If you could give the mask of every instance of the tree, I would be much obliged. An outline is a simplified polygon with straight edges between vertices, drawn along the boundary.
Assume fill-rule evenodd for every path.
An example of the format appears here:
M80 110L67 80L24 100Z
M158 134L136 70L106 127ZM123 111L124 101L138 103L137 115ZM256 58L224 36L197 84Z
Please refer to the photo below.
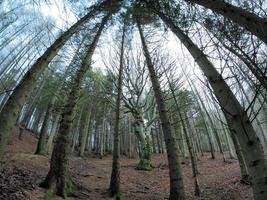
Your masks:
M120 132L119 134L120 120L121 105L122 91L123 74L124 60L124 53L126 32L127 24L126 25L127 16L125 16L125 19L123 24L121 41L120 54L119 73L117 85L117 92L115 120L113 145L113 149L112 170L110 184L109 189L112 196L113 197L115 196L116 199L121 199L120 182Z
M160 87L160 85L155 72L154 67L145 39L140 23L137 17L137 24L142 44L145 58L146 58L147 66L152 84L153 89L158 109L165 141L166 146L167 150L169 167L170 181L170 193L169 200L181 200L185 199L183 180L181 170L178 153L178 149L175 137L172 131L170 122L168 118L163 96Z
M252 185L255 199L259 200L267 198L267 192L265 192L265 178L264 178L267 173L267 168L264 154L262 146L253 127L248 118L247 114L238 101L235 97L231 90L224 80L221 74L220 75L213 65L207 58L205 55L181 29L177 26L175 24L172 19L168 17L158 8L153 5L153 11L159 15L161 19L165 22L188 50L191 54L203 72L212 88L215 95L223 111L232 134L234 134L242 148L245 152L244 156L247 164L249 173L252 178Z
M2 158L5 147L7 142L7 138L15 124L20 109L32 90L39 76L57 54L57 53L70 38L77 30L91 18L101 11L113 6L114 2L107 1L102 2L91 7L89 12L58 38L45 52L33 65L29 71L25 74L23 78L14 90L5 105L0 114L0 127L1 131L0 136L0 158ZM121 2L119 1L115 3L115 7L116 5Z
M267 29L267 20L255 14L245 10L240 7L235 6L222 0L215 0L217 1L211 0L184 0L191 3L193 3L198 4L205 7L210 9L230 19L246 29L263 41L266 45L267 43L267 34L265 30Z
M74 109L76 105L79 95L81 83L84 78L86 72L89 68L93 54L99 39L104 28L107 22L111 16L113 12L109 12L103 19L99 27L97 32L92 41L91 45L87 51L81 64L79 69L77 71L73 80L72 87L69 94L67 102L63 109L62 116L55 145L52 154L50 168L45 180L39 185L49 189L56 189L56 194L65 198L67 194L68 189L71 188L71 182L68 176L68 166L70 142L71 130L71 124L74 116Z

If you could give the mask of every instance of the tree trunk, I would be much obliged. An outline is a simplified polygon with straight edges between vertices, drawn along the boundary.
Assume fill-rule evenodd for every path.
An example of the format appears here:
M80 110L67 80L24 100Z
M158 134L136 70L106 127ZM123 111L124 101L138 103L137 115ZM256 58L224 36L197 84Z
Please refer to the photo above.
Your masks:
M35 113L36 116L34 118L34 122L32 126L32 129L33 133L37 134L36 135L37 137L38 133L39 125L42 119L42 114L43 114L41 110L40 111L36 110Z
M41 184L41 186L47 188L52 189L55 187L56 194L65 198L67 195L66 191L70 188L71 184L68 175L68 167L69 159L70 143L72 122L74 117L74 111L79 97L80 89L83 79L86 73L89 69L92 57L95 49L105 25L111 16L113 12L109 12L103 19L95 36L84 58L80 67L77 71L72 83L71 90L69 94L67 102L63 109L62 116L59 129L58 134L54 148L52 153L50 165L50 169L47 175L45 180Z
M208 80L221 107L224 113L227 120L228 125L234 137L237 137L239 143L241 147L244 152L244 156L248 169L249 174L252 178L252 184L254 196L255 200L262 200L267 199L266 181L267 173L267 166L262 146L258 137L246 113L238 101L235 97L231 90L222 77L200 49L195 45L187 35L183 33L181 29L176 26L173 21L158 10L156 12L162 19L171 29L177 37L178 37L194 58Z
M188 132L190 131L190 125L188 121L188 117L185 113L185 118L183 118L182 114L181 109L178 102L176 98L175 91L166 72L166 69L164 69L164 72L167 79L168 85L171 91L172 96L174 100L176 108L181 124L182 129L185 136L186 142L188 149L190 157L192 169L192 173L194 178L195 190L195 195L198 196L200 195L200 189L198 181L198 174L199 174L197 166L197 161L194 153L192 141L190 137Z
M168 157L169 168L170 182L170 193L169 200L185 200L185 195L183 181L182 173L179 158L178 151L178 147L176 141L175 135L172 131L170 122L168 117L163 95L161 89L160 84L155 71L149 52L140 24L137 20L137 23L142 44L144 53L146 60L150 78L155 96L161 122L163 132L167 151Z
M79 143L79 156L82 157L84 156L85 147L86 143L87 138L88 139L87 135L88 137L88 130L90 121L91 109L89 108L85 108L84 112L81 119L80 129L79 134L80 132L79 138L80 142Z
M116 101L115 122L113 140L113 153L112 166L112 170L110 184L109 188L111 196L118 200L121 199L120 186L120 122L121 116L120 118L121 106L122 90L123 76L124 56L124 52L126 28L126 21L125 21L123 26L121 43L120 52L120 58L119 75L117 85L118 89L117 87L118 92ZM127 19L126 17L125 20Z
M56 113L54 117L53 118L53 123L51 132L48 139L47 146L47 154L50 154L52 149L53 142L56 135L57 131L59 127L58 127L60 119L60 114Z
M239 144L237 139L233 133L231 133L232 138L235 148L238 160L239 160L239 163L241 175L241 182L248 183L250 184L251 181L250 180L249 172L248 171L247 164L246 164L244 156L245 152L241 149L240 144Z
M35 154L40 155L46 155L47 153L46 139L48 134L48 129L51 115L52 109L50 102L48 106L47 104L47 108L44 120L39 137L36 152L35 150Z
M211 116L206 107L203 103L203 101L201 101L202 103L202 105L205 111L206 115L207 116L210 123L211 128L213 133L214 133L215 137L216 140L221 154L222 154L223 160L225 163L226 161L223 150L223 146L222 146L218 131L217 132L217 127L216 127L214 122L213 121ZM207 103L207 104L210 110L211 110L211 109L208 102ZM200 96L199 97L200 99Z
M139 142L140 146L139 158L140 160L138 166L135 168L139 170L144 170L148 171L152 170L151 157L152 152L151 151L151 145L147 135L145 132L144 121L142 114L135 114L134 119L135 117L134 130L135 134Z
M255 14L238 7L225 2L224 0L186 0L186 1L198 4L203 6L224 16L225 17L230 19L244 28L260 39L266 44L267 44L267 20L263 18L262 18Z
M42 90L45 84L46 75L44 75L44 77L41 83L40 87L36 88L37 91L34 92L36 92L33 97L30 101L25 112L25 114L21 122L20 123L19 140L22 140L22 136L25 129L27 129L27 127L30 121L32 114L33 114L36 102L40 97Z
M55 56L57 55L57 53L64 45L75 32L92 17L96 14L96 12L100 10L105 6L110 6L111 2L107 0L102 3L98 5L93 6L88 14L86 15L77 22L69 29L58 38L45 52L35 63L31 68L24 76L9 98L5 105L0 114L0 131L1 129L0 138L0 159L2 158L4 150L6 146L8 136L12 130L15 125L19 112L23 104L28 97L32 90L39 76L44 70Z
M188 126L187 127L189 131L187 131L186 127L184 127L185 134L188 148L189 150L190 156L192 167L192 171L194 179L195 190L195 194L196 196L200 196L200 189L198 179L198 175L199 173L197 165L197 161L193 147L192 138L191 140L192 135L192 133L190 137L189 133L191 129L192 130L191 126L188 120L188 116L186 114L184 122L183 121L182 117L181 119L183 126ZM183 116L181 115L183 114L179 114L181 117Z
M227 130L226 132L224 125L223 120L219 111L219 109L217 105L215 105L215 108L220 121L221 127L225 136L226 141L228 150L229 152L229 157L230 159L234 159L236 158L233 151L231 140L229 137L229 134Z

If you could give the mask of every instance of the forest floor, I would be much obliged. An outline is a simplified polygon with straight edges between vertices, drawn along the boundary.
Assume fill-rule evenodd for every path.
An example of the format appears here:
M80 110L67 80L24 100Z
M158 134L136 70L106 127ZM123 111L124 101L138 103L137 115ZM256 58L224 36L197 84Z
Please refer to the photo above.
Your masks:
M45 199L45 190L38 187L38 185L44 178L49 168L49 158L42 156L33 155L36 146L37 140L33 135L27 132L24 136L21 142L15 133L13 137L12 144L9 144L7 157L0 165L0 200L32 200ZM250 187L239 182L240 176L238 162L235 160L228 160L225 164L219 154L215 160L210 159L209 153L199 159L198 163L200 173L199 180L201 191L201 197L194 197L194 185L191 170L191 165L189 160L183 160L182 164L186 194L188 200L248 200L252 199L252 191ZM169 186L169 178L167 160L166 155L157 155L153 155L153 165L156 167L150 172L134 170L138 163L138 159L129 159L125 157L121 157L121 181L123 197L124 200L160 200L168 198ZM80 186L73 195L77 196L69 199L109 200L113 199L108 196L107 190L109 183L111 171L112 158L110 155L100 159L95 157L91 157L84 159L76 157L71 157L70 166L71 175ZM52 200L57 200L61 198L56 197Z

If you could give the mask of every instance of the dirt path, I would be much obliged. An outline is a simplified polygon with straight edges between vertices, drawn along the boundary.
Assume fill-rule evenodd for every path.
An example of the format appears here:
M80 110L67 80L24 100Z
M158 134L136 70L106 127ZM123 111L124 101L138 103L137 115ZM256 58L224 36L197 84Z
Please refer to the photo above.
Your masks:
M14 147L10 154L7 162L1 164L0 173L0 199L8 199L12 200L23 199L32 199L30 200L44 199L45 194L45 190L38 188L38 185L45 176L49 168L49 159L42 156L35 156L30 151L35 149L28 146L26 153L16 152L16 147L23 149L23 145L19 145L20 141L15 141L10 148ZM239 171L237 161L232 161L228 163L223 163L222 159L218 156L217 160L211 160L207 154L204 157L200 158L199 165L200 176L199 177L200 186L202 191L201 197L198 198L194 197L194 192L190 162L186 160L182 162L185 186L188 199L217 200L248 200L252 199L252 192L249 186L239 183ZM135 159L122 158L121 178L122 184L123 199L128 200L158 200L167 199L169 190L169 178L168 174L167 161L165 155L154 155L153 160L154 170L150 172L140 171L134 170L139 160ZM111 170L111 156L107 156L102 159L94 158L83 159L75 157L71 158L70 169L71 173L75 180L85 189L76 191L77 197L68 199L111 200L107 192ZM28 140L28 145L35 144L34 140Z

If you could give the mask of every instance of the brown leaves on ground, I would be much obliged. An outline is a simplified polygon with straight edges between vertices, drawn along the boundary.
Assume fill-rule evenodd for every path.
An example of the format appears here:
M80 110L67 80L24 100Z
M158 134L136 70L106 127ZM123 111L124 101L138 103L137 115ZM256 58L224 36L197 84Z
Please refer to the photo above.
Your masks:
M201 197L194 197L194 187L191 170L191 164L187 159L182 162L185 186L187 199L192 200L198 199L205 200L248 200L252 199L252 192L249 186L240 183L239 167L236 160L231 160L230 162L224 163L220 156L215 160L211 160L207 153L204 157L200 157L200 161L198 161L199 169L200 173L199 180L201 191ZM29 147L24 151L23 146L36 143L36 139L32 142L26 141L27 137L23 141L15 141L9 149L16 148L14 144L20 143L20 152L28 152L26 153L17 153L18 151L11 151L6 162L1 164L0 173L0 199L17 199L30 199L32 200L43 199L46 191L42 189L38 188L38 184L43 180L49 168L49 159L45 157L33 155L29 153ZM169 176L168 172L167 159L165 155L154 155L153 160L154 170L149 172L145 171L138 171L134 169L138 163L138 159L130 159L123 157L121 160L122 164L121 169L121 180L123 199L128 200L160 200L168 198L169 186ZM79 186L74 193L75 197L69 199L111 200L107 192L111 172L112 156L107 156L102 159L89 157L85 159L75 157L71 158L70 169L72 178ZM55 200L61 198L55 197Z

